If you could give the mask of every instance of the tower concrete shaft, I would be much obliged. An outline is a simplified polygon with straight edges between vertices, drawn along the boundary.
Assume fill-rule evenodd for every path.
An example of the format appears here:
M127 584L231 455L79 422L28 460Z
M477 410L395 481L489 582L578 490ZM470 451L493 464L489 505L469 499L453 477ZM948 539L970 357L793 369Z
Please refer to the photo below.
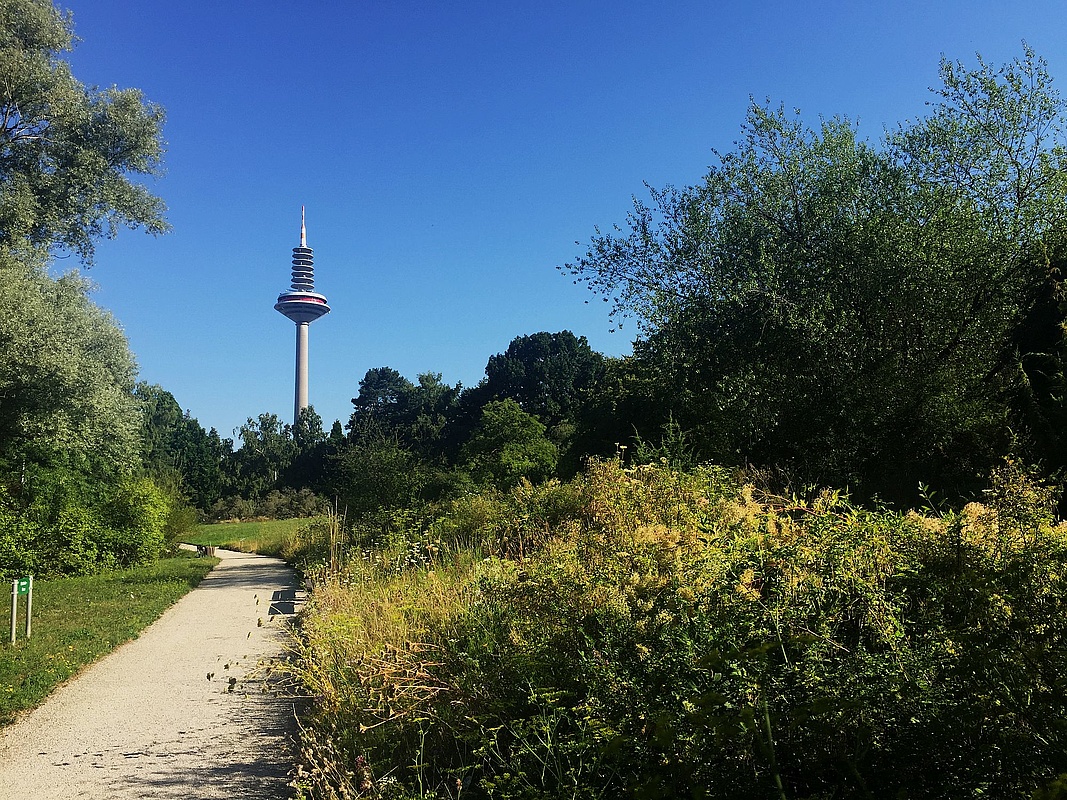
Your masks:
M301 411L308 407L308 336L310 323L329 312L330 308L325 296L314 291L313 250L306 246L306 231L303 206L301 220L300 247L293 248L292 271L292 281L290 290L280 294L274 308L296 324L296 356L294 426L299 420Z
M296 360L294 420L294 425L298 422L301 411L308 407L308 356L309 322L297 322L296 327Z

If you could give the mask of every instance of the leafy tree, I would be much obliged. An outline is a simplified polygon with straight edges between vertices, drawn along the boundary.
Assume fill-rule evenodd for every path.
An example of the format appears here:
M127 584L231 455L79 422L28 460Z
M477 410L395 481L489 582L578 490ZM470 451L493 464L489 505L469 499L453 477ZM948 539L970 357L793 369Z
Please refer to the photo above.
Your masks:
M62 13L46 0L0 0L0 123L0 247L23 249L27 246L67 249L91 264L95 238L114 235L120 226L143 227L154 233L164 232L163 203L142 185L131 180L130 175L157 175L161 164L163 110L144 99L139 89L88 89L75 79L60 54L73 48L71 15Z
M323 482L325 470L325 461L328 447L321 416L315 411L313 405L301 410L296 423L292 428L292 436L294 452L292 461L286 473L285 483L291 488L298 489L319 490Z
M144 421L142 428L142 466L148 474L161 478L171 474L176 475L181 490L192 504L203 511L220 498L225 486L223 468L227 458L232 454L232 440L223 441L214 429L207 433L198 422L182 409L171 393L158 386L141 382L135 388L135 396L141 401Z
M461 388L444 383L440 373L423 373L417 376L418 383L414 384L389 367L384 367L369 370L360 384L360 395L352 401L355 407L348 424L351 438L359 438L362 430L387 431L396 436L398 441L418 452L422 458L433 461L443 457L445 445L442 437L456 404Z
M1041 249L1063 225L1067 187L1062 176L1062 102L1050 87L1043 63L1027 50L1022 58L996 72L982 61L973 73L944 61L942 98L928 119L902 127L880 150L859 139L850 121L831 118L812 130L779 109L752 105L736 151L722 155L700 185L651 191L652 205L635 200L627 231L595 232L586 255L567 267L590 288L615 300L615 313L637 315L643 336L635 345L636 387L659 414L641 434L646 437L672 419L684 427L703 456L722 462L784 465L801 482L860 485L867 491L903 498L922 478L959 492L971 489L1011 442L1006 394L1013 376L1000 368L1012 337L1050 274Z
M321 416L316 412L313 406L302 409L292 431L293 443L298 453L302 452L311 451L323 443L326 439Z
M480 423L461 451L461 462L476 481L505 489L515 486L524 478L536 483L550 477L555 470L558 458L558 449L546 436L546 427L533 416L523 411L515 400L509 399L490 402L484 407Z
M88 89L77 81L59 55L72 47L71 19L43 0L0 0L0 231L0 529L1 573L20 568L40 573L90 571L154 557L161 548L173 516L171 498L155 479L134 476L142 461L142 406L133 391L136 367L124 335L107 312L90 302L90 284L74 272L55 278L48 274L49 254L69 250L91 265L95 238L114 235L120 225L164 231L163 204L130 176L157 174L160 162L162 110L144 100L138 90ZM156 457L162 441L148 443Z
M28 258L21 264L0 249L0 473L25 486L27 469L61 467L91 474L99 481L131 471L140 459L140 413L133 393L135 365L125 338L110 314L93 304L87 296L88 282L72 273L52 280L40 261Z
M414 452L399 441L395 432L372 419L360 421L358 429L353 430L349 442L337 457L333 469L336 476L336 494L342 507L352 516L387 509L401 508L412 504L419 498L426 484L426 465Z
M359 396L353 399L354 409L348 424L348 438L334 458L335 489L352 513L395 507L448 492L454 481L448 461L452 442L448 429L462 387L443 383L441 373L422 373L416 385L388 366L369 370L360 382Z
M1007 251L1008 260L1019 260L1029 246L1043 247L1049 233L1063 226L1063 204L1067 194L1065 106L1047 71L1047 62L1024 43L1022 57L996 68L978 55L978 68L969 71L962 62L943 59L940 66L942 86L932 90L939 98L929 116L917 123L900 127L888 140L890 154L903 164L914 184L942 189L944 199L961 198L982 220L982 225Z
M256 419L250 418L237 430L240 446L232 456L234 486L239 495L247 499L258 499L271 489L281 487L283 474L290 466L296 454L291 428L274 413L262 413Z
M491 356L487 363L485 390L492 399L512 398L526 412L537 417L549 427L573 418L585 391L591 387L603 373L603 357L590 347L585 337L576 337L570 330L557 333L542 332L514 338L504 353Z
M176 458L174 444L175 433L181 426L184 416L182 409L172 394L159 386L140 382L135 387L134 394L141 404L143 419L141 438L142 452L141 457L143 465L149 470L176 467Z
M394 369L387 367L369 369L359 383L359 395L351 400L354 406L352 424L357 417L361 418L371 416L381 419L388 419L393 412L399 410L404 396L413 388L413 384Z

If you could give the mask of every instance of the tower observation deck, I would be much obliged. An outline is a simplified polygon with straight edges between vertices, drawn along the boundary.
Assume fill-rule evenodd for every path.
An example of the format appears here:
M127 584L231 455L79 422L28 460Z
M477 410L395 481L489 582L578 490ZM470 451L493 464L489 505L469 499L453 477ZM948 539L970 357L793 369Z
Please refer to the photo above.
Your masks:
M280 294L274 308L296 324L296 371L294 413L294 425L298 422L301 410L308 407L308 325L330 311L326 297L314 291L313 249L307 247L304 211L302 206L301 215L300 246L293 249L291 289Z

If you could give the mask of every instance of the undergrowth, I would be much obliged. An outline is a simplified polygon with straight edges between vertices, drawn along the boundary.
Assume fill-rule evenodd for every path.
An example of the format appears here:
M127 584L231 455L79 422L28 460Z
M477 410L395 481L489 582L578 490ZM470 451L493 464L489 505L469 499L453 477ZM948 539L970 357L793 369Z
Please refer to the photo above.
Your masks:
M1057 776L1067 772L1067 724L1065 720L1067 531L1053 524L1051 494L1010 462L993 475L986 502L941 515L863 509L834 491L807 498L771 496L717 468L674 471L665 464L628 469L604 460L573 481L471 496L443 506L383 515L332 533L333 557L317 570L299 644L301 678L316 702L306 723L299 787L305 798L708 798L1003 797L1056 796Z

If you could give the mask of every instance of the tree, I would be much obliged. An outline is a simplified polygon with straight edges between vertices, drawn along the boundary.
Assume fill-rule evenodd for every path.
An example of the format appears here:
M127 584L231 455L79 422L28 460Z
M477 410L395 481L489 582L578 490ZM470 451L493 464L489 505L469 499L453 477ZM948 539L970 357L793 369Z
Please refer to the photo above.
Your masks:
M90 302L90 284L74 272L55 278L48 274L48 256L65 249L91 265L96 238L114 235L120 225L164 231L163 203L130 177L159 173L163 111L144 100L138 90L88 89L76 80L59 54L72 48L71 19L43 0L0 0L0 407L0 551L18 554L19 563L0 563L0 573L19 567L41 572L83 571L111 567L157 554L170 521L173 504L153 479L134 477L142 458L143 407L133 391L136 367L125 338L109 314ZM150 442L155 459L163 441ZM155 408L164 416L174 409Z
M938 98L929 117L911 125L902 125L888 140L890 154L905 167L913 184L940 188L944 199L960 198L982 218L982 226L1008 250L1009 261L1021 258L1028 247L1042 247L1049 233L1063 226L1063 204L1067 196L1067 115L1067 107L1052 83L1045 61L1023 42L1023 56L997 68L977 55L978 68L969 71L963 63L942 58L939 73L943 85L932 90Z
M327 440L321 417L311 405L301 410L296 423L292 428L292 435L294 454L286 474L285 482L289 488L297 489L320 490L323 483L327 450Z
M353 513L396 507L421 499L428 499L448 493L455 482L449 463L454 443L449 428L461 388L444 383L440 373L422 373L415 385L390 367L370 369L360 383L359 397L353 399L354 409L347 426L348 437L333 457L334 487Z
M373 415L379 418L388 417L400 404L402 399L413 387L412 383L394 369L387 367L369 369L359 383L358 397L351 399L354 406L353 417Z
M461 451L461 462L476 481L505 489L515 486L524 478L534 482L541 481L553 475L558 458L558 449L545 435L546 427L533 416L524 412L513 399L491 401L484 407L480 423Z
M237 430L240 446L233 454L235 488L238 494L247 499L257 500L271 489L280 487L282 477L291 464L296 453L291 427L283 423L277 415L272 413L262 413L256 419L250 418Z
M578 279L614 301L615 313L637 315L642 336L635 344L634 371L659 413L646 437L673 419L686 428L703 456L724 462L775 465L788 469L800 483L858 484L865 491L905 499L921 479L958 492L969 491L1010 444L1007 371L1000 368L1012 337L1049 275L1042 249L1065 221L1061 100L1050 88L1043 63L1027 50L1023 58L997 72L983 62L970 74L945 61L941 99L928 119L903 127L880 149L860 140L851 122L834 118L811 130L779 108L752 105L738 146L693 187L651 190L652 206L635 200L627 231L595 232L586 255L567 267Z
M0 249L0 478L25 486L27 469L61 467L91 474L97 482L130 472L139 463L141 414L133 392L136 367L126 340L112 316L89 301L87 281L71 273L56 280L47 276L42 261L28 258L22 265Z
M88 89L75 79L59 55L73 48L72 16L59 12L48 0L0 0L0 119L0 246L21 251L27 247L58 248L77 253L85 263L92 263L95 238L114 236L120 226L143 227L154 234L166 231L163 202L129 176L159 174L163 145L161 135L164 114L160 107L145 100L138 89Z
M603 373L603 357L590 347L585 337L576 337L570 330L557 333L542 332L514 338L504 353L491 356L487 363L485 390L492 399L512 398L525 412L536 416L549 427L573 418L584 392L590 388Z
M395 434L373 420L365 420L336 458L333 467L336 483L336 493L343 507L353 516L380 510L407 507L419 499L427 480L425 463L399 441Z
M134 394L141 404L143 416L141 437L142 445L142 467L149 475L164 479L174 474L187 500L202 511L218 500L224 488L223 465L232 451L232 442L222 440L214 429L207 433L198 422L182 409L171 393L158 386L142 382L137 385Z
M418 383L414 384L391 368L383 367L369 370L361 381L359 397L353 399L354 409L348 424L351 438L359 438L363 431L371 430L387 432L405 446L411 448L425 461L439 461L445 457L444 429L452 414L462 387L445 384L440 373L423 373L417 376Z

